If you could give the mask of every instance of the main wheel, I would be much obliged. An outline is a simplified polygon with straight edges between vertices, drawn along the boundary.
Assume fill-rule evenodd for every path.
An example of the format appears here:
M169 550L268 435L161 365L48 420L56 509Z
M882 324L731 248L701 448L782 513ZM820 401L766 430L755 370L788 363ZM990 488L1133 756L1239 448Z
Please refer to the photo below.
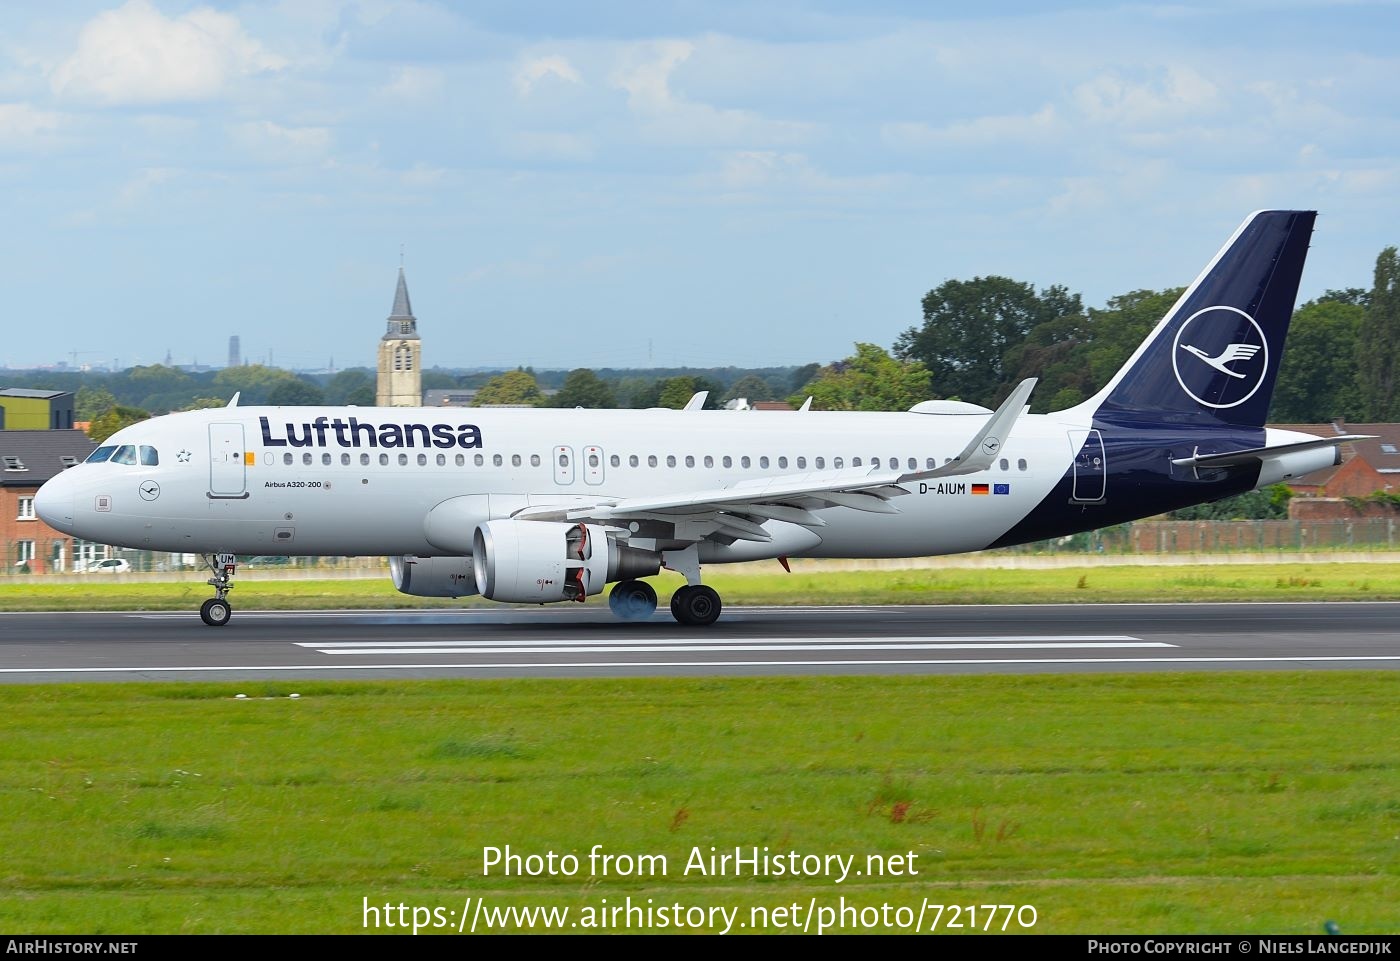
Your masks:
M624 620L640 620L648 618L654 613L657 605L657 594L650 584L639 580L627 580L618 583L613 587L609 595L609 605L614 614Z
M720 615L722 605L718 594L713 588L703 585L681 587L672 597L671 602L672 615L681 623L688 626L707 626L714 623Z
M214 598L206 600L201 606L200 611L201 618L206 625L217 627L225 625L231 617L231 607L226 601Z

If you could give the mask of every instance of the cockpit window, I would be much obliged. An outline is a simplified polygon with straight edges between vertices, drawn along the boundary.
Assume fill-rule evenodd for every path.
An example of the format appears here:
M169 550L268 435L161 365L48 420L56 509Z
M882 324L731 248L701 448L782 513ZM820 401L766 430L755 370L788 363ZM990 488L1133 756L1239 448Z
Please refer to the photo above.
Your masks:
M101 446L96 449L86 458L85 463L98 463L105 462L111 458L115 450L117 449L115 445Z
M136 454L136 448L132 445L120 445L110 460L114 463L126 465L134 465L137 463Z
M155 448L142 444L139 448L140 463L144 466L159 466L159 458L158 453Z

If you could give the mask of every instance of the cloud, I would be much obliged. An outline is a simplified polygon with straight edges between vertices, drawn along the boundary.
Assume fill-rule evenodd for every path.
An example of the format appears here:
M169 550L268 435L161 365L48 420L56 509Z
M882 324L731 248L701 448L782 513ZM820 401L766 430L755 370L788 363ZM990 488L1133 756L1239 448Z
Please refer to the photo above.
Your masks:
M265 50L260 43L248 36L236 17L203 6L175 18L167 18L147 0L129 0L124 6L97 15L81 29L76 51L53 71L49 82L57 95L112 104L152 103L206 100L220 96L232 80L257 73L280 70L287 62Z
M1149 124L1212 112L1220 106L1220 92L1215 84L1191 68L1179 66L1168 66L1164 76L1153 82L1133 83L1113 73L1104 73L1076 87L1073 96L1075 104L1085 117L1092 122L1132 126Z
M276 163L291 162L307 162L321 159L330 148L332 139L330 130L325 127L287 127L268 121L255 121L236 124L231 129L231 136L235 144L260 160Z
M922 122L889 123L881 127L882 140L889 146L919 149L937 147L962 146L989 146L1025 143L1044 139L1061 128L1060 119L1054 105L1047 104L1033 114L991 115L953 123L938 128Z
M813 124L768 119L753 111L719 108L677 95L670 87L675 69L688 60L696 49L692 42L676 40L665 40L633 46L625 58L628 62L613 72L610 83L616 88L626 91L629 109L643 124L643 129L653 138L676 144L786 144L810 140L816 131Z
M440 69L416 66L406 66L399 70L392 81L384 87L384 93L397 99L413 101L421 100L435 95L443 90L445 82L444 74Z
M556 55L528 59L517 70L514 77L514 85L520 97L529 96L535 87L548 78L552 77L573 84L578 84L582 82L580 74L565 57Z
M27 150L41 147L54 141L62 125L62 117L57 113L39 110L27 104L17 103L0 103L0 150Z

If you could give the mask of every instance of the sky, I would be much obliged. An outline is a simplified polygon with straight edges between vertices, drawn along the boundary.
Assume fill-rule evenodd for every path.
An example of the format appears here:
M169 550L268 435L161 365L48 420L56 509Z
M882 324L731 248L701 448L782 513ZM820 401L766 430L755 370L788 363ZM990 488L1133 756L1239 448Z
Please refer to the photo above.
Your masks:
M373 366L402 262L429 367L773 366L838 360L864 341L887 347L921 319L921 296L946 280L1000 274L1041 288L1060 283L1097 308L1119 293L1188 284L1250 211L1271 206L1320 211L1299 301L1333 288L1370 287L1377 253L1400 240L1400 2L1377 0L1187 0L1171 3L762 0L436 3L423 0L292 0L240 3L7 2L0 12L0 329L0 365L225 363L229 335L239 335L245 357L294 368Z

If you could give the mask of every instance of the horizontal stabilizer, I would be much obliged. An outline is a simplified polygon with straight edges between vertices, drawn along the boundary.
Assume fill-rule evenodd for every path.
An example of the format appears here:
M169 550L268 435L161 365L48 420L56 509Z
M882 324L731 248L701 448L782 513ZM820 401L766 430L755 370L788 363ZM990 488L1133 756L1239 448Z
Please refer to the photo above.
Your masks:
M1200 454L1189 457L1172 459L1172 464L1181 467L1227 467L1253 464L1267 457L1283 454L1323 448L1353 441L1374 439L1376 435L1343 435L1334 437L1274 446L1255 448L1229 452L1209 454Z

